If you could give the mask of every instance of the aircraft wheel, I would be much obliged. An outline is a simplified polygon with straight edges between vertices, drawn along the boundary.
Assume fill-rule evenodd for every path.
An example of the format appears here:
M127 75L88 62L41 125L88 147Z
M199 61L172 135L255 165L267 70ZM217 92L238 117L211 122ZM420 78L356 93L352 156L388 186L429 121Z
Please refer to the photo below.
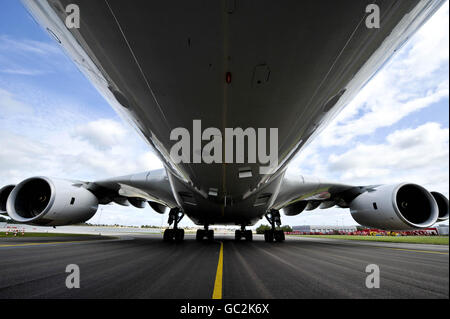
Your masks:
M274 238L276 242L281 242L285 240L285 236L284 231L280 230L276 230L274 234Z
M206 232L206 236L208 240L208 241L212 242L214 239L214 232L213 230L209 230Z
M202 241L205 235L205 231L202 229L198 229L196 235L196 240L198 241Z
M163 234L163 240L166 241L171 241L173 239L174 235L173 229L166 229Z
M182 242L184 239L184 229L177 229L174 231L175 233L174 237L176 242Z
M271 230L265 230L264 234L265 242L273 242L274 238L274 232Z
M240 230L235 230L235 239L236 241L240 241L242 236L242 234Z
M252 241L253 239L253 235L251 230L246 230L244 233L245 239L248 241Z

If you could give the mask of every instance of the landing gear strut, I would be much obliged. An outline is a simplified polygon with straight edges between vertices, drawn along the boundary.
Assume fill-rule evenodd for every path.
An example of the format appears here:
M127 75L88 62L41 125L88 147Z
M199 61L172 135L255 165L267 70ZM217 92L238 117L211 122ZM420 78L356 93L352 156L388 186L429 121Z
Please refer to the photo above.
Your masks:
M279 211L275 210L273 210L268 213L265 216L271 226L271 229L264 232L264 238L266 242L273 242L274 240L277 242L281 242L285 240L285 235L283 230L276 228L281 226L281 220Z
M209 230L209 225L207 224L205 224L204 229L198 229L196 235L196 239L197 241L201 241L206 237L208 241L212 242L214 239L214 230Z
M253 239L252 232L251 230L247 230L245 229L245 225L242 225L240 230L236 230L235 233L235 239L236 241L240 241L243 236L246 240L247 241L252 241Z
M178 228L178 224L184 216L184 213L178 208L174 208L170 210L169 215L168 221L169 227L172 223L174 224L173 229L168 228L164 231L163 238L164 241L170 241L175 240L176 242L180 242L184 240L184 229L180 229Z

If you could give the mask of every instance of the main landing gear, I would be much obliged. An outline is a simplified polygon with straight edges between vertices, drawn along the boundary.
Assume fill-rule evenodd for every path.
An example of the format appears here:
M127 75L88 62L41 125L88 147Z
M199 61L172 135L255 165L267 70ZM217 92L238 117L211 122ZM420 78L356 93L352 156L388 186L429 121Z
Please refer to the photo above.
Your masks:
M174 224L173 229L168 228L164 231L163 238L164 241L170 241L174 240L177 242L182 242L184 239L184 229L180 229L177 227L179 223L184 216L184 214L181 210L177 208L170 209L168 221L169 227L172 223Z
M242 225L240 230L236 230L235 233L235 240L240 242L241 238L245 238L246 241L251 241L253 240L252 231L250 230L245 230L245 225Z
M197 241L201 241L206 237L208 241L212 242L214 239L214 230L209 230L208 228L208 224L205 224L205 229L198 229L196 235L196 239Z
M285 236L284 231L280 229L276 229L276 227L280 227L281 225L281 220L279 211L275 210L273 210L265 215L266 218L269 222L271 226L271 229L264 232L264 236L265 242L273 242L274 240L277 242L281 242L285 240Z

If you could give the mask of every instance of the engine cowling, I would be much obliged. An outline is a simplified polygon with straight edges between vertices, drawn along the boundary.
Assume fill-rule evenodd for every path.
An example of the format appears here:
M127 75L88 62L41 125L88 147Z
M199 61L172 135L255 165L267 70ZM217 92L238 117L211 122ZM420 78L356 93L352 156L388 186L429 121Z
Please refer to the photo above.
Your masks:
M438 219L438 205L432 195L425 189L419 185L406 183L391 185L382 185L364 193L355 198L350 204L350 210L353 218L360 224L365 226L388 230L404 230L431 227Z
M438 217L438 221L444 221L449 219L449 200L442 194L438 192L431 192L432 197L433 196L437 203L439 211Z
M16 185L7 185L1 188L0 189L0 215L7 215L6 206L7 200L11 192L15 186Z
M307 206L308 202L306 201L300 201L295 203L294 203L283 208L283 211L286 216L294 216L299 214L304 211Z
M34 177L25 180L20 183L13 189L8 198L6 206L8 215L14 220L18 222L40 225L53 226L68 225L83 222L89 219L96 213L98 206L98 201L95 195L88 190L67 180L51 179L47 177Z

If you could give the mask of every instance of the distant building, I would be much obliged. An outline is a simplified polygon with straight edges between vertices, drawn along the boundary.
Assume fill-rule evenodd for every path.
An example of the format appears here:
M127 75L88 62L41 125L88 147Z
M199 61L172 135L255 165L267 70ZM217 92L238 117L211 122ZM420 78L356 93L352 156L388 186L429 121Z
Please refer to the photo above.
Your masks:
M435 225L436 229L437 228L439 236L440 235L444 235L448 236L449 234L449 225L442 224L440 225Z
M336 231L347 232L352 232L357 231L357 229L355 225L351 226L339 226L333 225L335 226L325 225L303 225L299 226L294 226L292 227L293 231L304 232L315 232L328 233Z

